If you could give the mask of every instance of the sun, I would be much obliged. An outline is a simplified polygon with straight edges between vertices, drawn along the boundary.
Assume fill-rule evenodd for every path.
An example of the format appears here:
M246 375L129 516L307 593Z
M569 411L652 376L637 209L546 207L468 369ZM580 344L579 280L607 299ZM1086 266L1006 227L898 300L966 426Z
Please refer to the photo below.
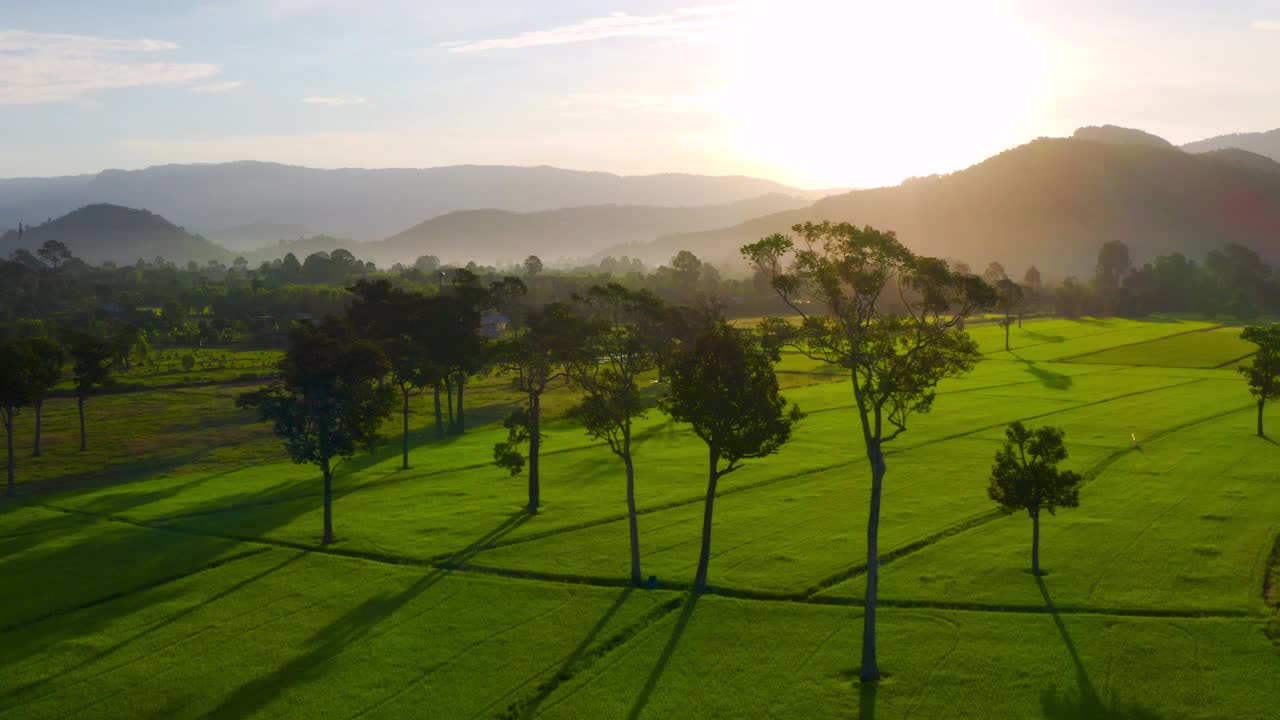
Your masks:
M1018 19L1007 2L822 2L803 0L784 4L751 4L727 48L732 76L719 100L732 132L731 144L739 162L790 182L812 186L871 186L895 183L908 176L958 169L1008 146L1009 138L1022 136L1045 101L1051 82L1049 44Z

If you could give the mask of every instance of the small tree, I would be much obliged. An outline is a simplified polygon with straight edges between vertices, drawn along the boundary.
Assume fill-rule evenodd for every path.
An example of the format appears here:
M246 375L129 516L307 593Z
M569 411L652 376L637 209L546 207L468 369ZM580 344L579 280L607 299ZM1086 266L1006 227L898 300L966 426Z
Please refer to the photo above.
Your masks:
M543 270L543 263L539 257L535 255L530 255L523 261L523 267L526 275L531 277L536 275Z
M875 631L879 560L878 533L883 481L887 471L883 446L906 431L909 416L931 411L937 384L944 379L968 372L981 357L976 343L961 329L966 316L994 303L994 292L981 278L952 271L944 260L916 256L898 242L895 233L841 223L794 225L802 244L785 235L774 235L742 248L742 253L769 279L776 292L803 320L798 327L784 319L770 318L762 326L779 340L791 343L806 356L841 367L850 375L858 419L871 474L871 496L867 529L866 582L861 678L865 682L879 680ZM884 297L890 282L897 285L897 298Z
M1072 471L1061 470L1056 466L1068 456L1063 440L1065 434L1061 429L1046 426L1030 430L1017 420L1006 429L1006 443L996 454L988 491L989 497L999 505L1002 512L1008 514L1025 509L1033 521L1032 558L1032 573L1037 576L1041 575L1039 560L1040 515L1043 510L1055 515L1058 508L1074 508L1078 506L1078 489L1083 477Z
M1010 330L1015 321L1014 317L1015 313L1020 317L1020 309L1023 303L1024 295L1022 288L1016 283L1006 277L995 283L998 310L1005 316L1000 324L1004 328L1005 340L1005 350L1010 351Z
M1241 334L1242 338L1257 345L1259 349L1249 364L1243 365L1238 368L1247 381L1252 395L1257 399L1257 433L1259 437L1265 437L1263 419L1266 400L1280 400L1280 325L1246 327Z
M3 422L7 444L7 495L11 497L16 496L15 473L14 432L15 419L20 409L30 404L32 399L32 383L30 373L31 362L27 348L23 343L0 344L0 418Z
M72 361L72 376L77 402L80 436L80 451L87 451L87 444L85 405L87 400L95 390L111 382L111 363L115 356L115 349L111 342L85 333L73 332L67 341L66 347Z
M26 341L30 364L29 366L32 395L31 402L35 417L33 456L38 457L42 455L42 414L43 402L48 393L53 390L62 379L64 365L66 361L66 354L62 345L55 341L44 337L33 337Z
M515 476L524 468L525 460L518 448L528 442L528 500L526 508L530 514L536 514L540 506L540 486L539 465L541 441L541 397L551 382L566 375L568 366L578 360L586 334L581 320L572 314L564 303L554 303L527 314L523 327L497 345L495 352L500 370L512 378L512 387L524 396L524 403L507 418L508 441L494 445L495 462Z
M661 402L661 408L676 420L690 423L696 435L708 445L709 467L700 558L694 582L694 592L706 591L710 552L713 509L718 479L739 468L741 460L774 454L790 437L792 425L803 416L796 406L789 407L779 392L774 365L779 359L777 350L766 348L746 331L733 328L720 316L706 320L692 341L671 354L665 361L670 392Z
M315 464L321 468L324 482L324 515L323 544L333 543L332 511L333 458L349 459L360 449L371 450L380 441L379 428L394 408L394 390L382 382L389 369L385 356L375 344L358 338L335 319L329 318L323 325L301 323L292 329L290 347L279 364L283 378L262 389L240 395L236 401L237 407L257 409L261 421L272 422L275 434L280 437L294 462Z
M622 460L625 470L630 542L632 583L642 583L634 468L632 453L632 423L646 414L646 408L638 384L639 376L656 368L666 342L663 331L663 321L667 313L662 301L647 291L633 291L615 283L591 288L585 296L577 298L595 321L591 326L589 347L582 355L582 361L569 365L571 379L582 389L582 400L570 410L570 416L580 422L592 438L605 441L612 452Z

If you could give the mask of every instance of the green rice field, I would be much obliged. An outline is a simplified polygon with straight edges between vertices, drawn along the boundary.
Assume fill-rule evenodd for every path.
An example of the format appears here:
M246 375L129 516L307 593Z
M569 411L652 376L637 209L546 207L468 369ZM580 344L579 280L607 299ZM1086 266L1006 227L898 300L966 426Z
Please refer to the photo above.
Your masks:
M18 418L18 499L0 499L0 718L668 718L1275 718L1280 706L1280 443L1255 435L1256 407L1235 367L1252 352L1235 329L1199 321L1033 320L1012 329L1010 352L997 325L972 325L985 357L972 374L943 383L933 409L889 445L880 535L879 684L858 683L870 479L847 376L797 354L786 354L777 370L786 396L808 413L779 454L749 463L719 482L708 594L689 594L698 557L706 478L706 446L655 409L638 424L635 463L643 571L657 587L631 589L623 468L615 456L561 416L574 396L562 386L547 394L541 514L524 515L525 481L494 466L491 453L515 396L502 377L481 378L468 387L467 433L438 438L426 394L414 400L411 470L401 470L396 419L386 447L338 466L334 514L337 543L321 547L321 481L315 467L292 464L270 431L233 399L258 381L239 378L254 369L208 367L208 385L146 388L89 399L89 452L79 453L74 400L53 398L45 405L45 455L31 458L31 415ZM985 493L993 456L1012 420L1065 429L1069 467L1085 476L1079 506L1042 521L1042 578L1029 573L1031 524L1026 515L1000 515ZM1268 405L1265 421L1280 438L1280 410ZM241 358L256 368L270 364L266 354Z

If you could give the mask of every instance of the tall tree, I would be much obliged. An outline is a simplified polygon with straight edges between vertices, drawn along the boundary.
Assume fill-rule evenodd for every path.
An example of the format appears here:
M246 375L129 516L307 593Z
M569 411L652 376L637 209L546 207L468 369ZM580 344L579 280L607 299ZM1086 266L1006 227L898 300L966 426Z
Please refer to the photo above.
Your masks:
M42 412L44 399L57 385L61 381L66 360L66 354L62 345L54 340L43 337L34 337L26 340L30 363L29 367L32 393L31 403L34 411L35 419L33 450L33 456L38 457L42 455Z
M639 585L642 579L632 442L632 423L647 413L638 382L640 376L655 369L667 343L663 330L667 313L662 301L647 291L634 291L614 282L604 286L595 286L578 299L594 322L589 325L588 348L582 355L582 361L569 364L571 379L582 390L582 398L570 411L570 416L580 422L592 438L605 441L610 449L623 463L625 469L630 545L632 583Z
M1008 276L1005 269L1002 264L997 261L991 261L983 273L983 279L989 284L993 286L997 285L1001 280L1008 280Z
M1020 309L1024 300L1023 288L1013 281L1005 277L995 284L997 300L997 308L1004 316L1000 324L1004 328L1006 352L1010 350L1010 330L1015 321L1015 314L1020 315Z
M937 385L942 379L968 372L981 357L976 343L958 327L969 314L994 303L994 292L981 278L953 273L943 260L916 256L899 243L894 233L843 223L797 224L792 230L800 236L800 244L787 235L774 235L742 248L743 254L772 279L773 288L802 320L799 327L779 318L765 321L765 331L794 345L806 356L842 367L849 373L872 481L867 537L866 586L861 675L863 682L879 679L875 636L876 604L878 589L878 534L883 483L887 470L883 446L905 432L910 415L931 411ZM890 284L897 284L899 307L883 295Z
M324 523L322 543L333 543L332 502L334 459L350 459L360 449L371 450L380 441L379 428L394 409L394 390L382 382L390 368L384 354L374 343L357 337L343 324L330 317L323 325L300 323L291 330L290 345L279 365L283 378L259 390L242 394L235 399L238 407L256 409L262 421L272 423L275 434L280 437L294 462L315 464L321 469L324 483Z
M66 347L72 362L72 377L77 403L80 437L80 451L87 451L87 440L85 410L86 401L95 390L111 382L111 362L116 356L116 349L110 341L85 333L72 331L66 342Z
M1257 399L1257 435L1265 438L1263 418L1266 401L1280 399L1280 325L1246 327L1241 334L1242 338L1257 345L1259 349L1249 364L1243 365L1238 368L1247 381L1252 395Z
M1002 512L1008 514L1025 509L1033 521L1032 558L1032 573L1038 577L1041 573L1039 559L1040 518L1042 510L1054 515L1059 508L1074 508L1078 506L1078 489L1083 477L1073 471L1061 470L1056 466L1068 456L1063 440L1064 434L1062 429L1046 426L1030 430L1017 420L1006 429L1006 441L996 455L988 490L989 497L999 505Z
M523 267L526 275L531 277L536 275L543 270L543 263L539 257L535 255L530 255L523 261Z
M411 398L436 382L438 378L437 366L432 357L432 338L427 334L431 327L428 322L427 299L421 294L408 292L394 287L385 279L370 281L361 279L350 290L354 298L348 308L348 320L361 336L374 342L381 348L388 361L391 381L402 394L402 469L409 469Z
M540 483L539 466L541 442L541 399L551 382L567 375L569 365L580 363L586 335L583 321L564 303L553 303L526 314L522 327L496 345L495 353L500 370L511 378L513 388L524 396L524 401L506 421L509 432L508 440L495 446L494 452L495 462L515 475L525 466L525 457L518 451L521 444L528 443L528 501L526 507L529 514L536 514L540 506Z
M16 416L21 408L28 406L32 399L32 381L30 373L31 360L27 346L21 343L7 343L0 346L0 418L3 422L6 436L7 450L7 487L6 494L11 497L16 495L15 475L14 426Z
M780 394L774 367L779 358L776 347L768 349L747 331L734 328L721 316L703 319L693 341L682 345L664 360L670 392L660 403L663 410L679 421L690 423L695 434L707 444L709 453L708 487L705 501L701 551L694 583L694 592L706 591L711 542L713 508L719 479L739 468L742 460L774 454L790 437L792 425L803 416L796 406L789 406Z

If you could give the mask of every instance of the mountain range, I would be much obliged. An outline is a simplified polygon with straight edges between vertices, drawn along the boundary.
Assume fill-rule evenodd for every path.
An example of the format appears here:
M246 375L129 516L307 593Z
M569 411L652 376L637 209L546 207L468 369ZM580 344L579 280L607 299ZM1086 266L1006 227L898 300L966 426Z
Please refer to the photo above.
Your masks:
M828 196L807 208L779 213L713 232L675 234L655 241L641 257L669 257L674 250L689 249L707 261L724 262L737 258L737 247L804 221L843 220L895 230L904 243L918 252L961 259L979 266L996 259L1012 271L1034 264L1053 275L1089 272L1097 247L1110 240L1125 241L1138 261L1177 251L1199 260L1207 250L1232 241L1252 248L1271 260L1280 259L1280 161L1238 148L1223 148L1196 154L1179 149L1148 134L1119 128L1093 128L1069 138L1041 138L949 175L915 179L896 186Z
M233 250L248 250L284 239L323 233L360 240L381 240L427 219L455 211L482 208L527 212L604 204L684 207L728 204L763 195L782 194L814 201L826 192L793 188L768 180L736 176L719 177L679 174L628 176L545 167L453 166L423 169L319 169L260 162L235 162L220 164L167 165L138 170L107 170L91 175L0 180L0 228L14 228L20 222L35 224L87 205L105 203L150 210Z
M124 175L137 181L113 185L118 194L132 187L164 188L152 173L176 173L168 199L209 219L217 214L200 204L203 196L241 222L256 217L248 208L275 207L281 214L238 225L246 242L255 223L276 233L301 231L319 216L347 228L335 219L366 199L360 218L382 215L378 228L406 215L400 202L446 175L463 184L423 203L437 209L473 196L529 204L623 196L650 202L596 203L542 210L451 208L443 212L423 211L366 243L367 231L279 241L252 252L226 249L151 212L98 203L28 230L20 244L33 248L45 239L60 239L86 260L127 262L159 255L178 262L246 256L253 264L292 252L298 256L342 246L382 266L431 254L447 262L516 260L533 253L544 258L629 255L656 266L685 248L712 262L738 264L738 246L807 220L843 220L895 230L904 243L918 252L960 259L978 268L995 259L1016 275L1033 263L1048 277L1089 273L1098 246L1113 239L1128 244L1136 261L1179 250L1195 259L1226 242L1241 243L1274 261L1280 257L1280 147L1271 155L1212 139L1180 148L1145 132L1112 126L1081 128L1072 138L1040 138L952 174L911 179L897 186L839 193L814 200L811 194L770 191L782 187L761 179L668 175L633 178L541 168L442 168L437 171L315 171L256 163L158 168ZM40 183L60 187L67 177L47 180L0 181L0 207L32 207L53 202L58 193L40 194ZM300 188L249 183L248 175L284 182L291 173L328 186L315 196L332 198L335 206L308 201ZM203 175L210 184L200 191L191 190L189 173L228 173L248 186ZM1233 136L1258 151L1275 132ZM16 232L0 236L0 255L19 245ZM349 183L348 172L369 179L369 187ZM289 196L297 203L296 216L284 212ZM357 196L342 198L339 185ZM692 205L680 199L709 200Z

